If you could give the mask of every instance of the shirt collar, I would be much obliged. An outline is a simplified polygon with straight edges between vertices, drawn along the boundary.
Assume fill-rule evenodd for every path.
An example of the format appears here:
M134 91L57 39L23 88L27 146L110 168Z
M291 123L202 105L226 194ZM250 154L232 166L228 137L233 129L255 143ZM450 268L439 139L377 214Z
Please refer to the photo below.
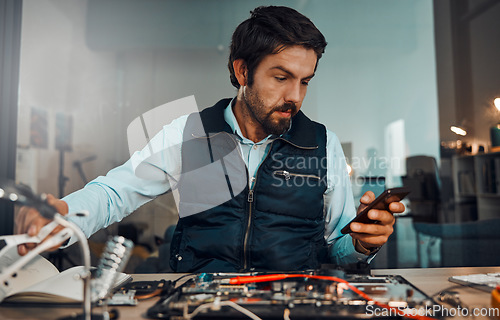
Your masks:
M231 128L232 132L236 135L244 142L251 142L252 144L255 143L245 137L243 135L240 128L233 111L232 108L233 103L234 103L236 98L233 98L230 102L229 104L224 111L224 119L228 124ZM273 140L279 137L276 135L271 135L273 134L269 135L265 138L257 143L258 144L264 143L268 140ZM292 123L290 123L290 126L287 132L291 129ZM280 138L283 134L279 136Z

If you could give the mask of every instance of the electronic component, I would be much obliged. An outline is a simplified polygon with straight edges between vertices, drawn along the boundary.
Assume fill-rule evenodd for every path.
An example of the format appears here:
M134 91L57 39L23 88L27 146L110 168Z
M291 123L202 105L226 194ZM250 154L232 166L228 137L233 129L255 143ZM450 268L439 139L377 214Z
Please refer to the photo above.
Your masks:
M344 319L377 318L377 314L384 315L384 318L401 318L406 309L412 315L433 306L433 300L400 276L343 275L342 278L331 276L329 272L312 272L277 274L261 273L229 275L203 273L195 276L176 289L170 291L155 305L148 310L148 316L157 319L196 319L203 318L260 319L276 318L285 319L319 319L340 318ZM385 308L392 309L392 317L387 317L387 313L373 311Z
M130 290L126 291L120 291L113 294L105 303L101 299L98 305L102 305L106 304L108 306L121 306L125 305L130 306L134 306L138 304L138 300L135 296L136 294L135 290Z
M124 292L133 291L136 299L139 300L143 300L151 298L159 295L165 290L171 287L173 282L169 281L162 280L158 281L136 281L128 283L120 288L119 291Z

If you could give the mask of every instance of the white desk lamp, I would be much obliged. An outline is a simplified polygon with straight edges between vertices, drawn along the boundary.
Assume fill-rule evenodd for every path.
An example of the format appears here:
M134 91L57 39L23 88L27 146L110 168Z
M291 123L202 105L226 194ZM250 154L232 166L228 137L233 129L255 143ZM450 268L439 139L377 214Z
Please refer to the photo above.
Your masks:
M66 219L67 217L61 215L51 206L45 201L46 195L37 196L32 193L27 187L18 185L11 182L4 182L0 187L0 199L9 201L35 208L46 218L54 220L41 229L38 235L31 237L26 234L2 236L0 238L0 258L13 246L26 243L40 243L35 248L3 270L0 270L0 302L3 300L10 290L9 282L14 280L18 271L32 259L40 253L65 241L73 235L77 237L81 249L84 265L83 271L80 275L84 285L83 302L83 319L87 320L91 320L91 299L90 276L90 252L85 234L81 230L78 226ZM42 242L54 230L57 225L65 227L55 235ZM81 212L67 215L88 216L88 212Z

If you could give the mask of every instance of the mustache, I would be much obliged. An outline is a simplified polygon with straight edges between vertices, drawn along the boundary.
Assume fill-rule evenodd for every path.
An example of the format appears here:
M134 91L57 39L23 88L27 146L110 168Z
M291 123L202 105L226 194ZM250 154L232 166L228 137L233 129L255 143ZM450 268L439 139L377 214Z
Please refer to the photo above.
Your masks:
M277 112L286 112L290 110L293 116L294 115L297 113L297 106L293 103L286 103L284 104L276 107L271 110L271 114L273 112L279 111Z

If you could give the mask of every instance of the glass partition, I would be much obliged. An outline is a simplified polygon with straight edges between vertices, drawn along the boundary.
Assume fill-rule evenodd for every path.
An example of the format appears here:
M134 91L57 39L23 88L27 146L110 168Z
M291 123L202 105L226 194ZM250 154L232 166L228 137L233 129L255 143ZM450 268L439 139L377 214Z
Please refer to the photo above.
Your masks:
M307 15L325 35L328 45L309 88L302 110L311 118L324 124L340 138L351 171L351 181L356 202L367 189L379 193L386 188L410 184L414 190L414 204L407 200L408 211L397 219L394 235L372 263L374 267L421 267L443 265L440 237L414 227L417 221L438 225L455 214L455 193L465 191L454 189L453 178L470 179L463 170L452 168L452 157L441 158L440 128L433 1L419 1L265 1L221 0L214 1L50 0L24 0L22 25L17 167L17 181L31 186L35 191L64 196L81 188L89 181L126 161L130 157L126 130L133 120L157 106L193 95L199 109L212 105L223 97L235 97L236 91L231 85L227 68L228 49L232 32L254 7L265 4L288 5ZM167 227L177 222L177 210L171 194L165 194L106 232L125 232L147 248L157 247L156 239L162 241ZM418 197L423 180L429 194L429 183L446 197L447 205L442 205L437 198L425 199L424 218L419 217ZM419 168L420 163L407 161L423 155L432 168ZM469 158L460 158L458 166L466 166Z

